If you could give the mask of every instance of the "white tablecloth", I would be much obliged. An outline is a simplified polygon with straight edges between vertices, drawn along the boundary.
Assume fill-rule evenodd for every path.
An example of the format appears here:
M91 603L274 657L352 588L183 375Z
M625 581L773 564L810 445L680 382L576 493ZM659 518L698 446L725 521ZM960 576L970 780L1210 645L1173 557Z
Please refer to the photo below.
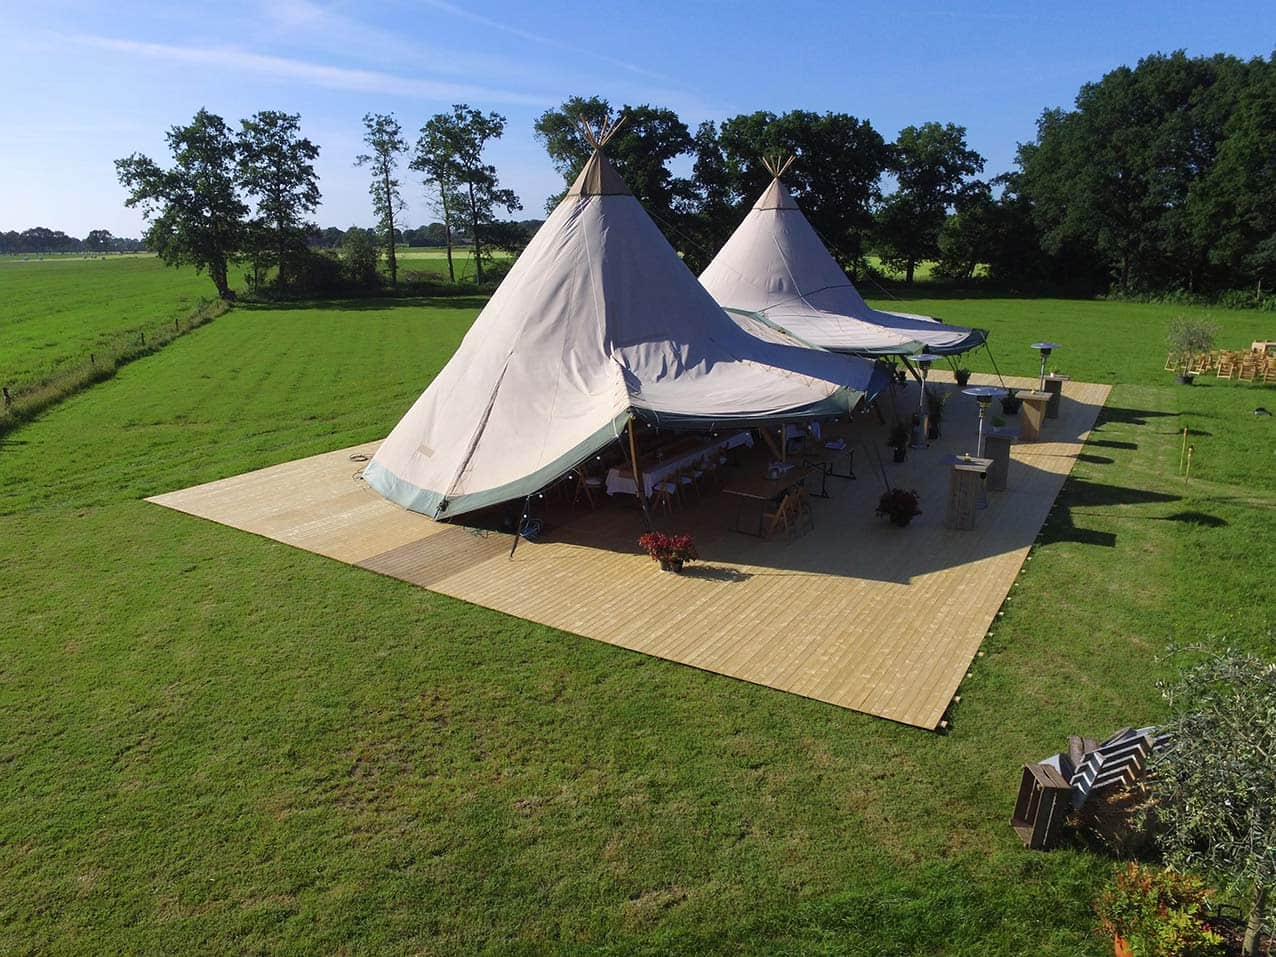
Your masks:
M656 485L691 464L703 459L710 450L723 450L743 445L751 447L754 443L750 431L739 431L719 438L702 446L658 463L647 463L643 469L643 481L645 496L650 497ZM606 481L606 490L609 495L622 494L634 495L637 491L637 486L627 466L623 470L618 467L609 470Z

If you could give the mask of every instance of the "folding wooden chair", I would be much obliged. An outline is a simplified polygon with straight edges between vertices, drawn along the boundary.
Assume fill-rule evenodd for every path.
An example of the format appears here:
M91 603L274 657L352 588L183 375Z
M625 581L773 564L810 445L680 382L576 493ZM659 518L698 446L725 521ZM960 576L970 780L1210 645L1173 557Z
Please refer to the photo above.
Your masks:
M1232 352L1224 352L1220 358L1217 373L1217 378L1225 378L1229 380L1233 379L1237 370L1237 365L1236 354Z
M583 470L577 470L577 479L575 493L572 500L572 504L577 504L583 495L592 510L596 508L593 492L602 493L604 481L601 477L587 473Z
M1253 382L1259 375L1258 363L1255 355L1252 353L1243 358L1241 362L1238 377L1240 381Z
M663 507L666 513L672 515L674 501L679 491L677 485L672 481L667 480L656 484L653 488L652 503L652 510L657 511Z
M1262 375L1262 382L1267 385L1276 384L1276 356L1267 356Z
M1164 369L1171 372L1177 370L1177 354L1173 352L1168 353Z

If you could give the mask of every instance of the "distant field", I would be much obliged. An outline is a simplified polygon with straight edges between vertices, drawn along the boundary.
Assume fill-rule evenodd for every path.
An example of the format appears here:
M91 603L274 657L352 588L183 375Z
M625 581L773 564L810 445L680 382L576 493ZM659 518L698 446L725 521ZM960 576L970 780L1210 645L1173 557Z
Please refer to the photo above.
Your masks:
M954 710L951 734L938 736L557 632L143 502L142 497L383 436L457 347L482 300L385 300L236 309L9 434L0 453L0 897L0 952L333 953L581 952L1074 957L1111 947L1095 933L1091 900L1113 869L1111 858L1073 845L1047 854L1024 851L1008 824L1021 765L1064 748L1069 734L1102 735L1164 714L1154 682L1174 672L1160 656L1171 639L1228 643L1273 656L1274 604L1259 600L1276 576L1274 420L1249 414L1276 401L1276 389L1209 381L1178 388L1161 368L1167 307L1059 300L876 300L874 304L988 327L1003 372L1035 373L1034 340L1046 336L1064 344L1053 364L1078 377L1118 384ZM1218 312L1228 347L1271 332L1272 316ZM1190 425L1198 453L1191 485L1176 476L1180 429Z
M446 249L433 247L400 247L395 251L401 273L419 272L446 279L448 274ZM475 276L474 264L472 250L459 248L453 250L454 270L458 281L474 280ZM495 253L495 259L507 262L512 257L505 253Z
M212 281L190 269L172 269L150 254L87 259L75 253L36 260L18 256L0 256L0 383L16 393L58 372L63 366L87 363L89 353L109 350L122 339L186 315L200 300L216 296Z

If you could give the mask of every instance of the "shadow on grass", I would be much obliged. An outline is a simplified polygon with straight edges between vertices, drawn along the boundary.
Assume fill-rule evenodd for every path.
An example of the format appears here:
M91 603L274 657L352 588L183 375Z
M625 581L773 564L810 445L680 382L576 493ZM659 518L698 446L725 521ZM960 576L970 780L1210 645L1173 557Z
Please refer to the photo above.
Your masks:
M1138 444L1133 442L1091 439L1087 443L1088 446L1092 446L1113 449L1134 451L1138 449Z
M1119 423L1139 426L1146 425L1148 419L1162 417L1178 417L1178 412L1166 412L1147 410L1140 410L1108 405L1103 407L1096 423L1096 428L1100 428L1106 423Z
M1230 524L1224 519L1214 515L1197 511L1181 511L1168 516L1158 517L1156 521L1171 521L1186 524L1212 528L1225 527Z
M1058 508L1050 516L1042 528L1040 542L1044 545L1060 542L1070 542L1101 547L1115 547L1117 538L1115 533L1077 527L1071 510L1075 508L1095 508L1107 506L1178 502L1181 496L1127 487L1108 485L1073 479L1068 481L1058 501Z
M1077 461L1084 462L1091 464L1111 464L1115 461L1111 457L1086 453L1076 455Z

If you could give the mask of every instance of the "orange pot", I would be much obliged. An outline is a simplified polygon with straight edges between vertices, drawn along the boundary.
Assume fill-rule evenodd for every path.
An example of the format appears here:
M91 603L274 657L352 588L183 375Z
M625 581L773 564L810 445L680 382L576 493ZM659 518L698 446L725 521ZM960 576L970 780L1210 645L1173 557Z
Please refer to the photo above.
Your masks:
M1115 957L1132 957L1133 952L1131 946L1124 938L1119 935L1114 935L1114 953Z

